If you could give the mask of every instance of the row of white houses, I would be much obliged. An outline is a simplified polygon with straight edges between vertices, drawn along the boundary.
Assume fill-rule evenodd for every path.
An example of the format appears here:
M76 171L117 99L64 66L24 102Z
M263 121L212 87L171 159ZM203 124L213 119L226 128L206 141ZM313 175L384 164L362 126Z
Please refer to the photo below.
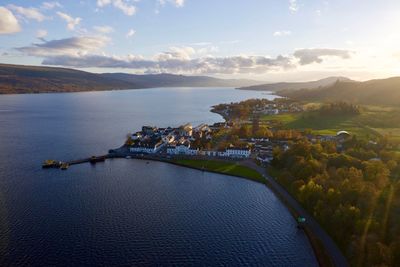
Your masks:
M178 145L168 145L166 151L168 155L186 155L193 156L197 155L213 157L218 157L241 158L249 158L251 153L250 148L237 148L231 147L221 151L207 150L200 150L196 148L191 147L189 143L183 143ZM136 145L130 147L130 152L135 153L155 154L159 152L167 144L163 142L157 142L155 143L151 143Z
M172 146L168 146L167 149L167 154L172 155L190 155L192 156L197 155L213 157L220 157L241 158L249 158L251 153L250 149L248 148L237 148L231 147L221 151L207 150L200 150L196 148L190 147L190 144L179 144L181 145Z
M157 153L164 147L166 143L165 143L161 140L156 140L158 141L150 142L144 142L136 144L131 147L130 148L130 152L135 153L140 153L153 154Z

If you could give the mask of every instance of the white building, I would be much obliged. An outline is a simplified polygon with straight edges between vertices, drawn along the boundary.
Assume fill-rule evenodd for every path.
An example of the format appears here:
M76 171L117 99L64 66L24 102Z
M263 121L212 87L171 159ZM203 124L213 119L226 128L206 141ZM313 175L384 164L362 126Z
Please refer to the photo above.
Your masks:
M141 138L142 138L142 136L141 132L137 132L133 134L131 134L131 139L133 140L137 140Z
M250 149L248 148L244 148L230 147L225 150L225 155L226 157L239 158L249 158L251 153Z
M130 152L135 153L140 153L153 154L158 152L165 144L160 140L155 140L157 141L139 142L138 143L133 145L130 149Z
M199 150L195 148L191 147L189 142L184 142L186 143L183 143L175 145L169 145L167 148L167 154L172 155L197 155L199 154Z
M263 111L264 114L269 115L278 115L279 113L279 109L267 109Z
M189 123L186 124L181 126L177 129L177 133L181 136L188 137L192 136L193 130L193 128L191 124Z
M162 138L163 142L168 144L172 143L175 139L175 136L173 134L170 134L162 136Z

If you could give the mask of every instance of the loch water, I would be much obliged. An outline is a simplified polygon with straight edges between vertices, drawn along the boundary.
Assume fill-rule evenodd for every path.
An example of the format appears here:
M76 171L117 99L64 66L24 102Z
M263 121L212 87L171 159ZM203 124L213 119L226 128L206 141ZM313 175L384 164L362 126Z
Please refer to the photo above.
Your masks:
M284 205L266 186L240 178L194 170L159 162L149 162L131 159L113 159L93 166L89 164L72 166L66 171L41 169L41 162L46 159L69 160L102 154L122 144L127 133L139 130L142 125L175 126L188 122L195 124L223 121L220 116L209 111L214 104L235 102L251 98L275 98L269 93L236 90L232 88L157 88L151 89L57 94L0 95L0 266L147 266L162 265L205 266L317 266L317 261L306 235L296 227L296 223Z

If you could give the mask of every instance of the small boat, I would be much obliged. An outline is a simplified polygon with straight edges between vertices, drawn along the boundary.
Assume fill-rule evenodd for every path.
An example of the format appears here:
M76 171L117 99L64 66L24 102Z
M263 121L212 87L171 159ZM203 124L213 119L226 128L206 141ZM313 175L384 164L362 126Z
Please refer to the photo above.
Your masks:
M58 162L54 160L47 160L42 164L42 168L54 168L59 166L59 162Z
M131 156L127 156L124 158L128 159L131 159Z
M69 168L69 164L67 163L62 163L60 167L61 170L67 170Z
M146 163L147 164L149 164L148 160Z

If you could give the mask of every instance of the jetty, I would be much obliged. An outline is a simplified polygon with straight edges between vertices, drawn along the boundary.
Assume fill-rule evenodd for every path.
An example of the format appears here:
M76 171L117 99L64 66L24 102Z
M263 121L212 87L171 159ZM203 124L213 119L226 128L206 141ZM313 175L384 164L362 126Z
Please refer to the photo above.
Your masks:
M42 164L42 168L58 168L64 170L68 169L69 166L74 165L86 163L95 164L99 162L104 162L106 159L111 157L110 153L105 155L97 156L93 156L86 158L76 160L66 161L47 160Z

